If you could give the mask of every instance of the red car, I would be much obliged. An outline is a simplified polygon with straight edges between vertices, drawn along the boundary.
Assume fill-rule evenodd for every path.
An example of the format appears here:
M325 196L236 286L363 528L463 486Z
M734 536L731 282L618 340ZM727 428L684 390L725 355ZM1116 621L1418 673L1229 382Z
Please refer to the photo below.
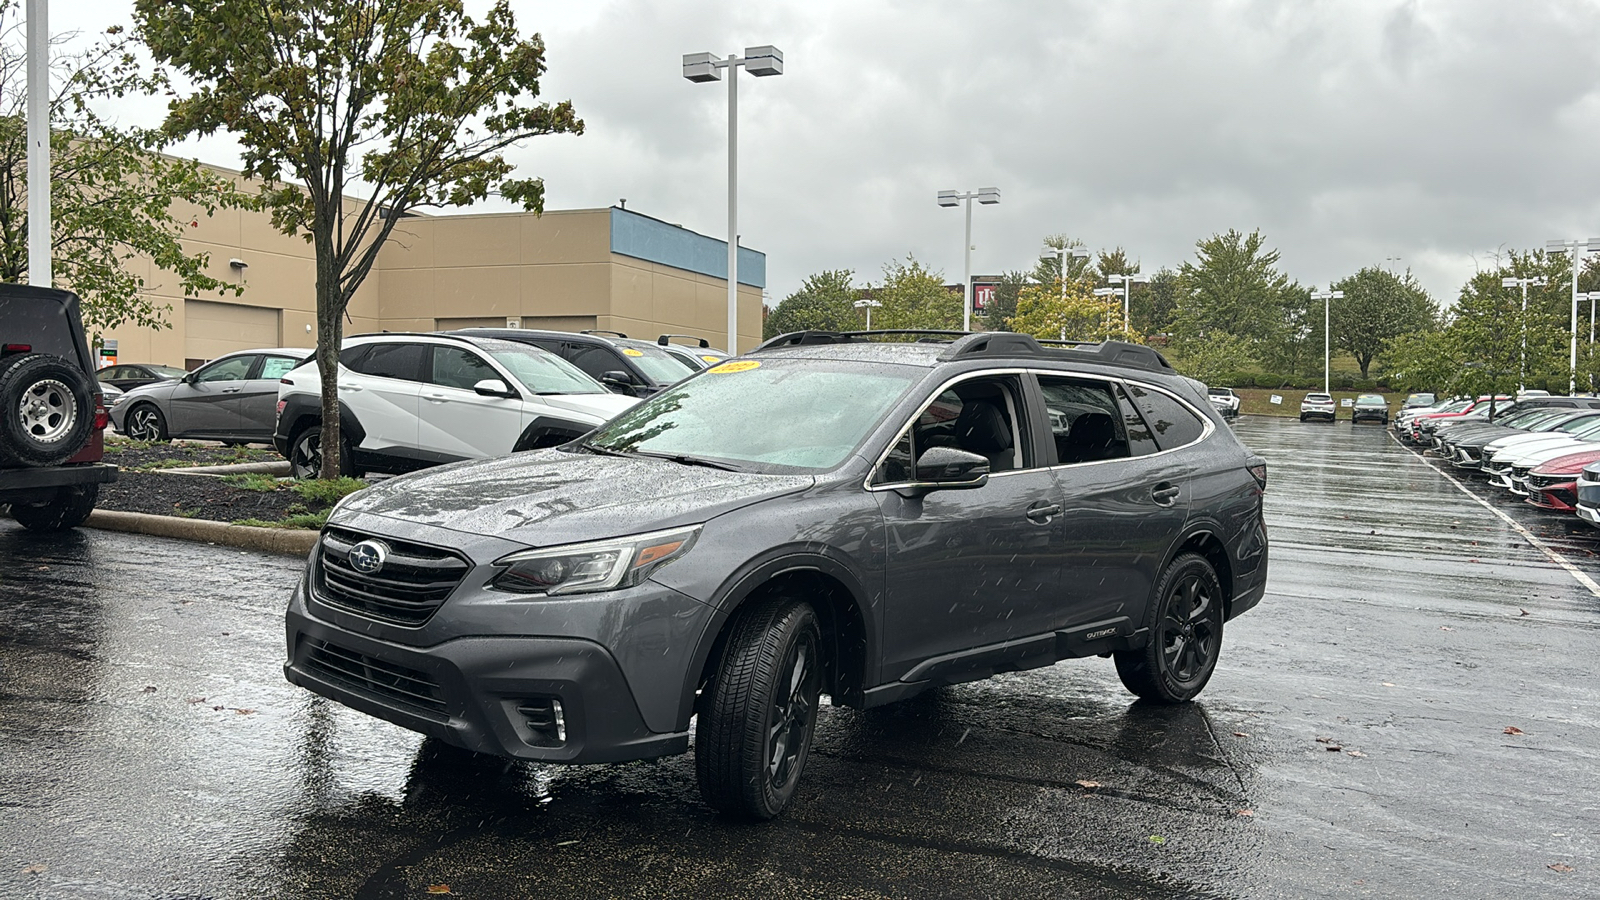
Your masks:
M1490 395L1482 395L1463 408L1457 407L1451 411L1420 414L1410 418L1407 423L1409 431L1406 436L1414 443L1425 443L1439 424L1451 422L1475 412L1486 414L1490 407ZM1509 412L1515 402L1513 398L1503 395L1494 397L1494 411L1497 416L1503 412Z
M1588 450L1559 457L1539 465L1530 472L1528 478L1528 495L1526 502L1542 508L1569 513L1576 512L1577 489L1576 482L1585 467L1600 460L1600 450Z

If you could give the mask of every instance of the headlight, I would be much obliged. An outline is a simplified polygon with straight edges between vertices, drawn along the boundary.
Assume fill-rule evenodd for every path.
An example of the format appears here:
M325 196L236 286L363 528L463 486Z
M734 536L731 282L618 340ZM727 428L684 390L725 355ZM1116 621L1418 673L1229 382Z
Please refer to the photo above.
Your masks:
M491 581L494 588L514 593L556 595L606 591L638 584L658 568L684 555L694 543L701 526L696 526L589 543L517 552L497 560L495 564L507 569Z

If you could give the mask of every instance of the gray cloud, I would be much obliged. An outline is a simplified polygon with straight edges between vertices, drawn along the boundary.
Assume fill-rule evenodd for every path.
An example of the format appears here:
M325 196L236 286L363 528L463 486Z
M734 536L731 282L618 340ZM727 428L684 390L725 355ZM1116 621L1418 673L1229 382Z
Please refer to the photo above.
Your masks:
M589 126L586 136L537 139L512 154L525 170L546 177L552 208L607 205L627 196L630 207L720 237L725 229L726 86L689 84L678 76L682 53L775 43L787 54L784 76L740 83L740 218L745 244L765 251L774 302L819 269L849 267L869 279L887 259L912 253L957 279L961 269L961 212L935 206L936 190L997 185L1003 204L974 210L975 270L1030 268L1042 236L1065 231L1096 247L1123 246L1150 270L1192 258L1194 241L1227 228L1262 228L1291 276L1317 285L1398 256L1440 300L1450 300L1484 254L1499 246L1536 247L1547 238L1600 236L1600 168L1588 161L1600 132L1600 4L1513 4L1476 0L1009 2L815 0L758 4L693 0L536 1L516 4L524 28L542 32L550 48L545 98L572 98ZM127 2L70 3L86 23L126 17ZM230 164L228 141L197 144L207 161Z

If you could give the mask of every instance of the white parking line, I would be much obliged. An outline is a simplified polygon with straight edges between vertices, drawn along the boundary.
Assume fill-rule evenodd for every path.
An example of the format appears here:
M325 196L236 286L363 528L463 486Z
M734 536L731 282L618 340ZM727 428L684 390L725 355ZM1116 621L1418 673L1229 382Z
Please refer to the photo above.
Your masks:
M1600 584L1572 564L1507 514L1493 506L1471 491L1450 473L1439 468L1417 451L1401 442L1391 432L1388 436L1401 448L1407 450L1426 466L1445 478L1470 498L1501 519L1526 539L1530 545L1539 549L1554 563L1564 569L1595 596L1600 599Z

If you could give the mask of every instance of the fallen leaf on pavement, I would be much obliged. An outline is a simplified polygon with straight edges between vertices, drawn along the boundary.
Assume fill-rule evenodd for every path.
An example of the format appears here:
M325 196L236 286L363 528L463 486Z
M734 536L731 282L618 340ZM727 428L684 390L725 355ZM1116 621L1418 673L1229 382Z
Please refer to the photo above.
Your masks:
M142 693L154 693L159 689L153 685L145 685L141 690Z
M1448 632L1454 630L1451 626L1440 626L1440 630Z
M43 864L34 864L28 866L22 870L22 874L33 875L42 874L48 868Z
M1327 743L1331 743L1332 739L1331 737L1319 736L1315 738L1315 742L1327 744Z
M1244 809L1237 811L1237 815L1241 817L1253 817L1255 814L1253 810L1249 809Z
M452 892L447 884L438 884L434 885L429 885L425 891L429 894L442 895L451 894Z
M1350 751L1346 751L1348 755L1354 757L1363 758L1367 756L1366 754L1361 751L1357 750L1352 750Z
M206 702L207 698L203 697L191 697L186 699L186 702L190 704L197 704Z
M1148 839L1151 843L1160 845L1165 843L1165 837L1158 835L1151 835Z
M1101 783L1090 780L1079 780L1074 783L1086 789L1092 789L1101 787Z
M1250 736L1249 734L1244 732L1240 732L1236 731L1237 732L1233 732L1233 736L1242 738Z
M1574 868L1565 864L1558 863L1549 865L1546 867L1557 872L1566 873L1574 871Z
M250 715L256 712L254 709L244 708L233 708L237 715Z
M1515 726L1507 726L1503 731L1504 734L1511 735L1522 735L1526 733Z

